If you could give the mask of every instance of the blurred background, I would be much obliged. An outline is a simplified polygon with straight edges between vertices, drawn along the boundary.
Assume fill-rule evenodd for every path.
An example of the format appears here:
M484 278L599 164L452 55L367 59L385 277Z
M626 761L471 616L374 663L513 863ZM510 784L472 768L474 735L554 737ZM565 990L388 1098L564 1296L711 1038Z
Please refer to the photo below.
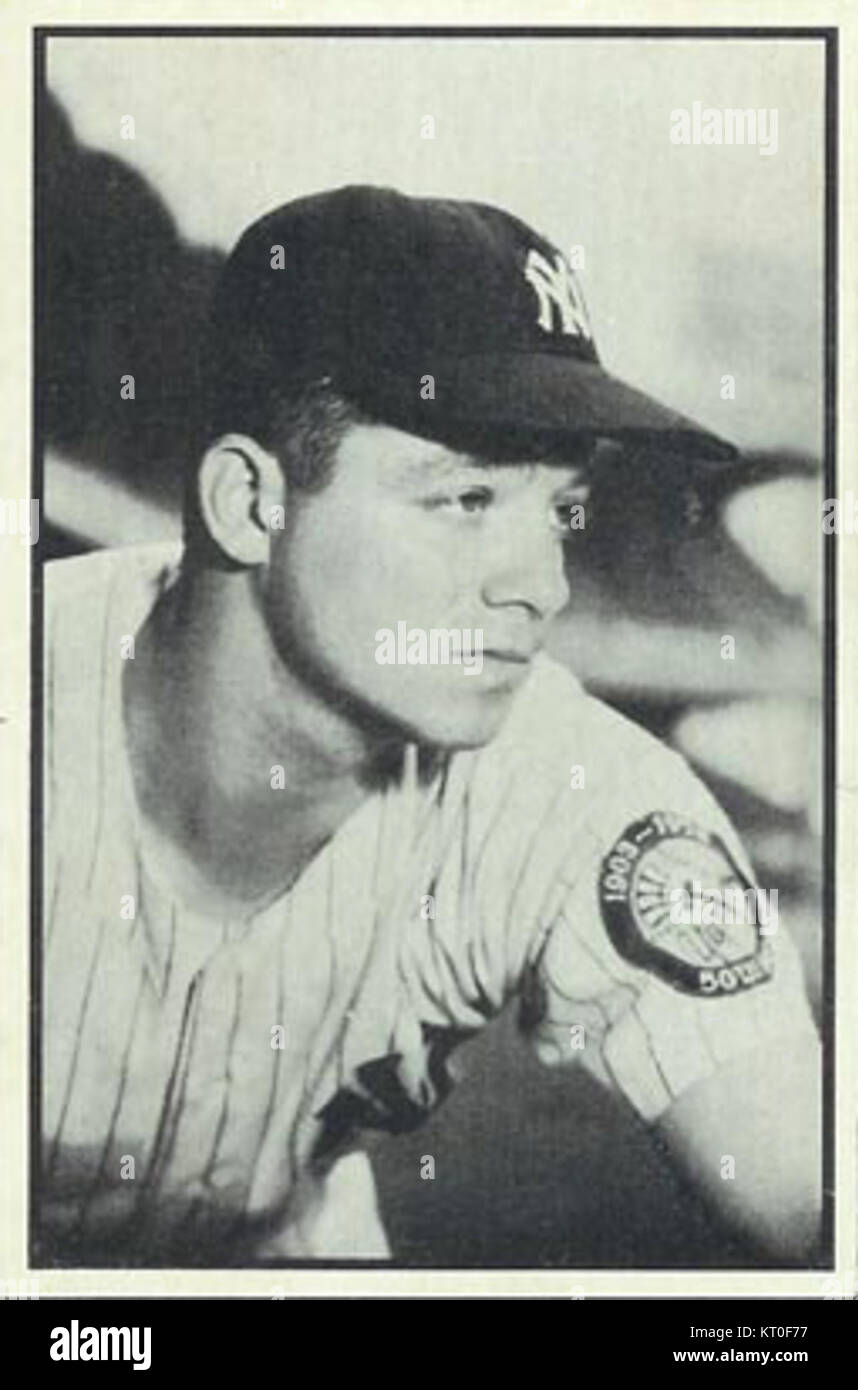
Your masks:
M742 465L698 486L664 486L657 459L612 457L568 556L571 605L557 627L553 650L593 691L685 754L735 820L765 889L773 888L801 952L812 1006L821 1018L822 728L823 57L820 44L801 41L273 38L51 38L47 51L47 92L40 110L38 398L44 449L42 553L48 560L96 548L178 537L182 470L201 444L198 402L208 298L223 256L249 221L283 200L351 181L390 184L408 193L475 198L504 205L566 248L583 247L581 278L604 365L740 445ZM427 1129L373 1146L382 1202L396 1257L405 1263L660 1267L737 1265L746 1258L712 1229L695 1199L680 1188L645 1129L585 1077L544 1071L520 1044L507 1016L461 1052L461 1084ZM763 157L755 147L679 147L668 142L670 110L693 104L778 110L778 154ZM419 1179L420 1155L435 1156L435 1182ZM120 400L119 378L134 374L135 400ZM722 636L734 637L735 657L722 658Z

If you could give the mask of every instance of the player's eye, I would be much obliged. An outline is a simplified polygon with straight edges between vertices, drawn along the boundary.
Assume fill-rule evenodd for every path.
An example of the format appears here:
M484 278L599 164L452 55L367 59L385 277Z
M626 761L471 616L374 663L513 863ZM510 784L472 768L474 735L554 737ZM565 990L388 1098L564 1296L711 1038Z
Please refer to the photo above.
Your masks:
M459 508L466 513L471 514L484 510L491 503L493 496L491 489L483 487L475 487L459 492L456 496L455 501Z
M471 486L428 498L424 504L429 510L446 510L454 515L474 515L485 511L494 499L493 489L482 486Z
M582 530L586 520L586 505L589 499L589 489L583 488L557 502L553 508L554 530L565 539L571 539L577 530Z

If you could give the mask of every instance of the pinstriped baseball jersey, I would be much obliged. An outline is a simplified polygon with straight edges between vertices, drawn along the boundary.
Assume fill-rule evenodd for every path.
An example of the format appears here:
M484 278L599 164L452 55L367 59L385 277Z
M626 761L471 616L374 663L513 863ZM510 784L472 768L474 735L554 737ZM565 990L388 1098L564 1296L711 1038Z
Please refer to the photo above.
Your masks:
M546 1063L582 1062L651 1121L721 1063L812 1026L795 949L782 926L769 938L756 926L674 922L667 907L676 884L748 883L751 872L725 814L678 756L584 691L568 672L546 658L538 658L497 737L483 749L435 757L408 745L398 774L364 800L277 901L241 920L200 915L183 904L142 849L121 714L122 652L176 572L178 550L144 546L54 563L46 573L45 818L43 1061L43 1229L56 1248L104 1247L132 1262L154 1249L172 1259L238 1257L287 1220L298 1177L320 1171L370 1126L400 1130L419 1123L448 1090L445 1056L519 994L523 1030Z

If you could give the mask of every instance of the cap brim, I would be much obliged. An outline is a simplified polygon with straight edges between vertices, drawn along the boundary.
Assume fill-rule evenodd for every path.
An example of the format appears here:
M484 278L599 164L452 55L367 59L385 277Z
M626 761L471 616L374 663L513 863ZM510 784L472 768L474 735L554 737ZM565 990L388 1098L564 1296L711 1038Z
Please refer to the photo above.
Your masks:
M685 417L608 374L600 365L553 354L478 355L433 365L429 360L419 375L375 370L363 380L360 393L367 405L383 412L382 416L433 437L453 438L459 429L465 434L478 431L568 437L590 436L658 448L711 463L727 463L737 458L738 449ZM432 375L434 396L424 399L421 393L421 378Z

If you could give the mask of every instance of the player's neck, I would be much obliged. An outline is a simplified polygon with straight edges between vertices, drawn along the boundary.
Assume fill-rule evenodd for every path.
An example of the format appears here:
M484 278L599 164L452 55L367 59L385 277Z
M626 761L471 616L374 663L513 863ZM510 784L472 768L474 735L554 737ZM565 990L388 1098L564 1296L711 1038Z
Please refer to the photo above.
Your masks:
M137 638L135 663L128 663L125 693L126 730L139 810L167 853L178 852L208 883L217 880L240 900L265 896L288 881L366 796L383 758L366 734L302 683L277 660L246 576L204 572L184 577L159 601Z

